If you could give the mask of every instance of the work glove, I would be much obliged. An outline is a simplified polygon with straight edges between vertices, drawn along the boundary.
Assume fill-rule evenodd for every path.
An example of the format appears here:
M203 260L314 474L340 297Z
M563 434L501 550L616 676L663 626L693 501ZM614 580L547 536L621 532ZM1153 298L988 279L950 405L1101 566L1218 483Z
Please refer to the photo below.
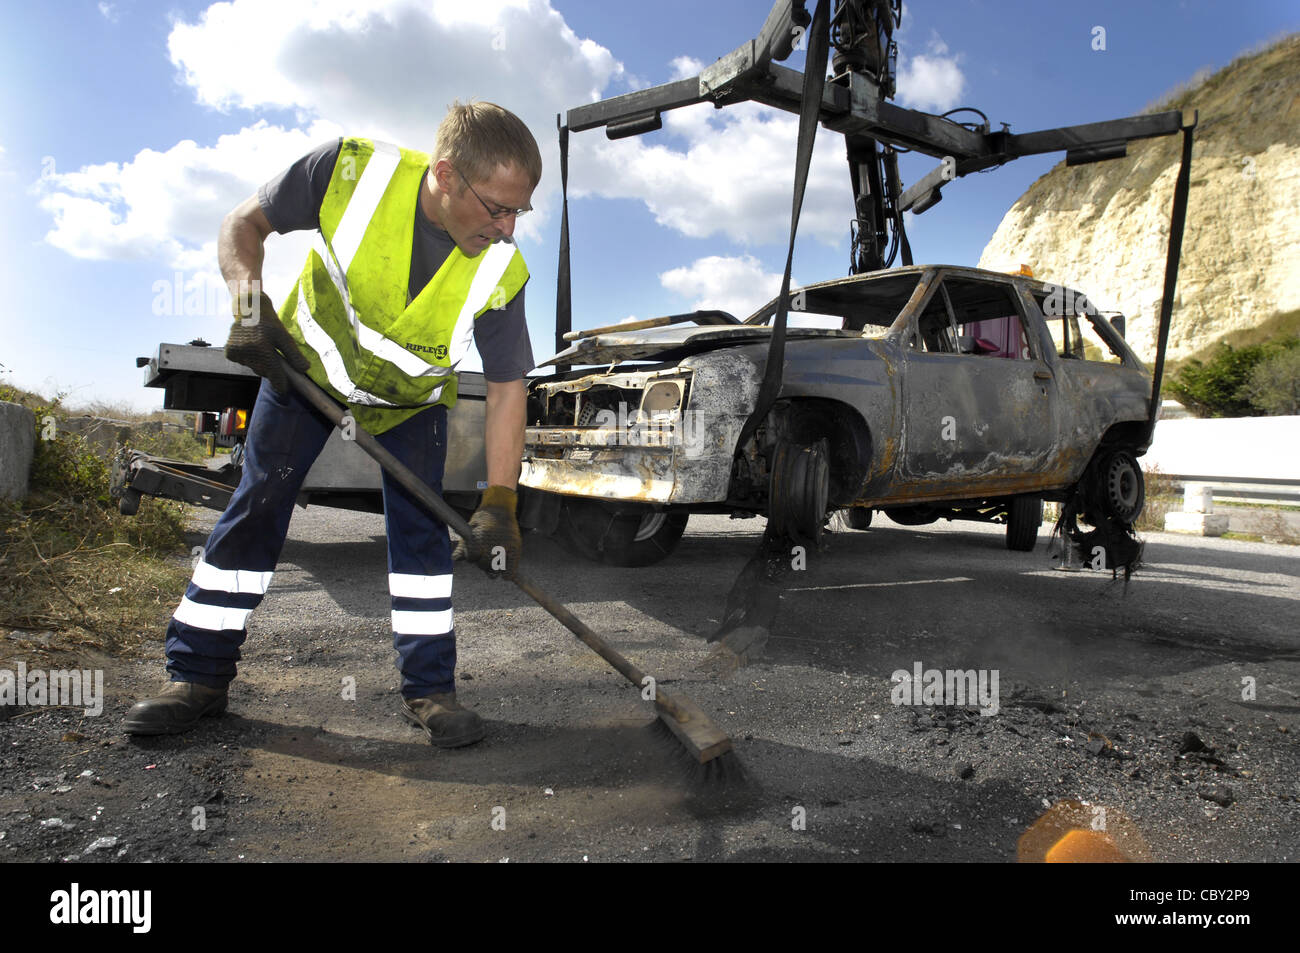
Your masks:
M270 297L264 291L255 296L250 292L244 292L234 298L232 308L235 320L225 347L225 355L229 360L247 367L268 380L276 391L283 395L292 390L280 362L281 354L291 367L300 372L307 372L309 363L279 319Z
M518 567L522 548L521 534L516 517L517 496L515 491L500 485L488 486L469 522L473 539L459 541L453 553L453 559L469 559L493 576L512 576Z

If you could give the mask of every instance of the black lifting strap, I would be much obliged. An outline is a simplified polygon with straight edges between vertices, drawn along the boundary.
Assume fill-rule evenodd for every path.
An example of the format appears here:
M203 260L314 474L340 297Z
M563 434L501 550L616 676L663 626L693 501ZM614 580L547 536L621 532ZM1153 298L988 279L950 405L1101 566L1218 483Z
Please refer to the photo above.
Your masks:
M1165 274L1158 329L1158 336L1151 397L1149 403L1147 441L1151 440L1157 420L1167 341L1176 286L1190 185L1190 171L1193 143L1193 133L1198 121L1198 113L1193 113L1190 125L1183 119L1183 136L1181 160L1173 198Z
M826 0L819 0L809 29L801 103L788 253L762 381L754 410L745 423L734 451L740 453L770 410L782 384L786 330L789 306L792 263L797 230L821 107L828 55L829 20Z
M567 198L568 154L569 128L561 122L561 116L557 113L557 127L559 132L560 164L562 191L562 217L559 246L557 273L556 312L556 330L555 345L557 354L569 346L563 336L571 331L572 317L569 230ZM558 372L562 373L568 370L567 366L557 367Z

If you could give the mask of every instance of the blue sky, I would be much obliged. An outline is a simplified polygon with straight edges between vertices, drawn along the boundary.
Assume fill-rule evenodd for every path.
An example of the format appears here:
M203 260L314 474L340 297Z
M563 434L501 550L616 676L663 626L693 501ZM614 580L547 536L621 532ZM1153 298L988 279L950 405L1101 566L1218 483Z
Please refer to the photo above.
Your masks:
M499 102L523 116L539 139L548 171L516 236L531 268L529 322L538 361L552 354L558 193L554 114L569 107L691 73L758 33L769 6L764 0L665 0L653 5L575 0L407 0L153 4L120 0L20 5L8 10L0 57L0 260L10 300L0 319L0 380L49 393L65 391L71 404L102 401L149 409L161 406L161 392L144 389L133 359L165 341L225 341L228 305L215 271L215 236L223 214L299 155L341 133L375 136L425 150L449 101L477 96ZM747 104L718 111L704 105L667 114L664 131L610 144L598 130L574 136L570 181L576 328L706 306L744 313L773 293L785 258L795 119ZM907 5L900 39L900 103L933 112L970 104L1020 132L1132 115L1201 69L1222 67L1241 52L1300 27L1300 7L1293 2L1033 3L918 1ZM942 203L913 221L909 234L917 260L973 264L1010 205L1058 157L1034 157L948 187ZM798 283L846 274L850 193L840 137L820 129L794 271ZM297 234L269 242L266 280L277 302L301 264L307 238ZM930 169L934 160L905 156L905 184ZM1097 26L1105 29L1105 50L1092 49Z

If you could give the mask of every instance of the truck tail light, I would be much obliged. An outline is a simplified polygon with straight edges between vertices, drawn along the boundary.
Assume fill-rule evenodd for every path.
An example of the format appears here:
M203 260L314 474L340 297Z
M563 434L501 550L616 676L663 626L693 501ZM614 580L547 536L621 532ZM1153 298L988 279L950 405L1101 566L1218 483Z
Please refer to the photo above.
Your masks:
M248 411L231 407L222 412L219 432L221 437L232 437L246 434L247 424Z

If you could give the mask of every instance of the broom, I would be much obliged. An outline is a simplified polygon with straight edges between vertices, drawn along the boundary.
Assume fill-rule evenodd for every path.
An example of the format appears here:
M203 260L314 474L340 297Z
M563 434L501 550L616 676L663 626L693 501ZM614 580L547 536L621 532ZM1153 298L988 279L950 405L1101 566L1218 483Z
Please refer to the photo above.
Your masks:
M665 726L689 754L693 765L705 769L704 778L727 780L742 774L731 740L689 699L664 692L655 681L654 700L658 722ZM368 455L443 522L472 545L472 531L468 523L422 480L378 442L375 437L351 421L354 442ZM525 575L516 570L509 578L527 595L573 633L637 688L646 685L647 676L642 670L614 649L601 637ZM337 427L342 427L346 411L313 382L281 360L281 367L297 391Z

